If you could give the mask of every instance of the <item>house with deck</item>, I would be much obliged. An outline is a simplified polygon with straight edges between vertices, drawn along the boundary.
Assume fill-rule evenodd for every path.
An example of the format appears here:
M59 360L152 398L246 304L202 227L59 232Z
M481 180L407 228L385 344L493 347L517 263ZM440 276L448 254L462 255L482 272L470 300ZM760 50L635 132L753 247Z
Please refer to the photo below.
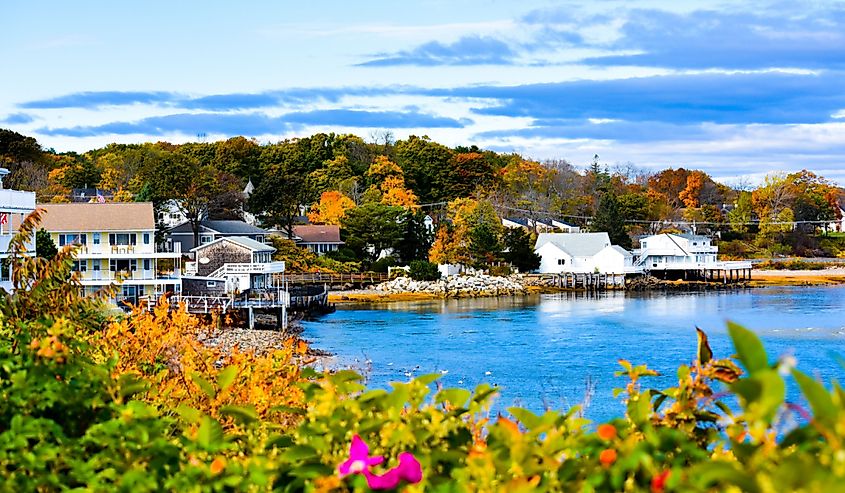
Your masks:
M234 237L247 238L261 243L265 242L269 234L266 230L239 220L202 220L199 227L199 245L204 245L225 237ZM189 252L197 246L194 242L194 232L190 222L185 222L172 228L168 234L169 241L174 244L179 243L183 252Z
M6 168L0 168L0 287L8 292L13 290L11 279L13 266L8 261L9 255L8 250L12 239L17 233L24 219L35 209L36 199L34 192L16 190L3 188L2 179L10 173ZM34 236L26 246L26 254L35 256L35 240Z
M541 258L540 273L569 274L595 273L621 275L638 272L633 263L633 255L617 245L612 245L609 236L605 231L594 233L539 233L535 246L535 251Z
M96 203L72 203L38 204L44 211L41 226L49 232L54 243L60 248L70 245L76 246L74 266L85 292L93 292L113 283L118 285L117 294L113 300L117 304L137 304L141 298L156 298L167 293L179 293L181 289L181 250L179 244L167 245L157 245L155 241L155 222L152 202L117 203L113 202Z
M668 279L705 280L750 280L751 263L746 261L718 261L718 247L714 245L711 238L703 235L664 233L640 238L640 248L634 250L634 265L650 275Z

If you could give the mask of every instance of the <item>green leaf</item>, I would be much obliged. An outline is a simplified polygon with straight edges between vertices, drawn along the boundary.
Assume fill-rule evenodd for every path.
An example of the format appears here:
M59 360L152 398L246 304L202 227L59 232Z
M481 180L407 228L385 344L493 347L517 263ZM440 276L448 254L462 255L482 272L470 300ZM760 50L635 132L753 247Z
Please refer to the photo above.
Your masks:
M434 400L438 403L448 402L456 407L464 407L469 399L471 398L471 392L465 389L457 388L447 388L449 389L444 389L437 393Z
M822 384L797 369L793 369L792 373L803 393L813 410L814 417L819 420L830 422L836 419L838 412L830 393L826 390Z
M746 412L747 417L751 419L759 419L770 423L779 408L783 403L786 393L786 386L784 381L777 371L769 369L758 373L753 376L739 380L729 386L740 398L740 402Z
M208 416L204 416L197 432L196 441L199 445L207 449L213 449L222 444L224 435L222 427L219 422Z
M760 491L759 487L751 476L747 473L741 470L733 463L722 461L710 461L695 466L689 471L689 476L695 484L705 489L709 489L714 486L722 486L735 485L745 492L754 493Z
M763 345L759 338L751 331L739 325L732 322L728 322L728 331L732 340L739 359L750 375L754 373L768 368L768 359Z
M119 386L119 392L121 397L130 397L136 394L146 391L148 387L147 382L138 378L134 375L128 373L120 375L118 382Z
M427 386L434 382L442 376L441 374L433 373L431 374L427 374L418 376L413 380Z
M213 399L216 395L216 391L211 383L206 380L202 375L197 372L191 372L191 378L209 398Z
M526 409L517 407L511 407L507 409L509 413L528 429L530 430L538 426L542 422L541 417Z
M242 406L226 405L220 407L220 413L231 417L242 423L247 424L253 422L258 421L259 417L254 407L255 406Z
M220 390L225 390L232 385L239 371L238 367L234 365L227 367L218 373L217 378L217 383Z
M708 338L705 332L700 329L701 328L696 327L697 334L698 338L697 357L698 361L700 365L704 365L708 363L712 358L713 354L708 341Z
M317 451L312 447L305 445L295 445L286 449L283 455L286 461L295 462L317 457Z

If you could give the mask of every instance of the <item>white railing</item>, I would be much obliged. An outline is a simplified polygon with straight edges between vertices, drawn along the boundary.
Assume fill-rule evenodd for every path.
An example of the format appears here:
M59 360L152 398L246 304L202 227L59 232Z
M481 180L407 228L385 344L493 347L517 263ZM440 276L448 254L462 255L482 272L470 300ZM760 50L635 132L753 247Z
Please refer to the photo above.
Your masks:
M279 262L257 263L227 263L222 266L210 274L209 277L224 277L228 275L259 274L283 273L285 269L285 262L277 261Z
M148 280L152 281L161 280L172 280L180 278L176 273L166 274L160 274L152 270L122 271L116 272L105 270L88 270L84 272L80 272L80 281L112 281L135 280Z

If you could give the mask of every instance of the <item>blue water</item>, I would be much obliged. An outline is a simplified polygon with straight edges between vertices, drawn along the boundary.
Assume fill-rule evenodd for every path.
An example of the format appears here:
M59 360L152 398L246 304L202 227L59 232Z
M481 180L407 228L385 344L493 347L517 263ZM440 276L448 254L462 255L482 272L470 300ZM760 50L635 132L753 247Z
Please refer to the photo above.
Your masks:
M407 381L410 376L443 372L442 384L472 389L483 381L498 386L501 392L494 410L516 405L539 411L549 408L565 409L588 400L586 416L597 421L622 414L622 405L611 396L613 388L624 386L625 380L614 376L620 357L637 364L646 363L664 375L653 381L656 386L672 386L677 365L692 362L696 349L695 326L706 330L716 357L728 356L733 351L725 329L725 320L732 320L754 330L761 336L772 359L788 353L798 358L798 368L822 378L845 380L845 371L831 355L845 355L845 287L791 287L754 289L734 292L667 294L658 293L636 294L614 292L598 295L566 294L490 299L471 299L339 306L337 312L314 322L306 322L304 335L315 347L334 352L333 367L351 367L366 372L369 386L387 387L390 381Z

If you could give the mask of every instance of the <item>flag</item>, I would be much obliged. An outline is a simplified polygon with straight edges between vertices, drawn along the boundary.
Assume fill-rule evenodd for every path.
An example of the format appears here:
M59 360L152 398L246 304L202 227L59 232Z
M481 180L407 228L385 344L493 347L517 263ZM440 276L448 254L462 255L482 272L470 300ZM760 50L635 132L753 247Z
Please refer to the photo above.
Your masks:
M2 213L2 215L0 215L0 225L4 225L8 223L8 214L6 213Z
M96 197L97 203L105 203L105 199L103 195L98 191L97 192Z

